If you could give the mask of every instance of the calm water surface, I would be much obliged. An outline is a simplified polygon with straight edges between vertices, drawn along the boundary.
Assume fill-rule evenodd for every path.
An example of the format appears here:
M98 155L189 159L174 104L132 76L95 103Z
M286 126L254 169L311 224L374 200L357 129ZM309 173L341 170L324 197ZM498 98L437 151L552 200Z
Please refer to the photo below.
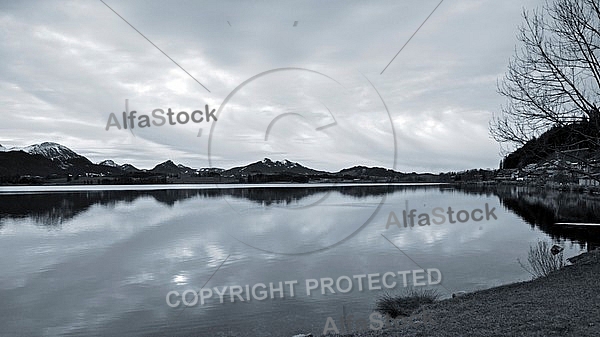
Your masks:
M531 278L516 260L526 261L529 246L542 239L565 245L565 256L570 257L599 244L587 240L597 234L552 226L555 221L596 221L600 213L597 200L552 192L515 188L493 191L461 191L444 186L378 186L314 187L281 185L277 187L197 190L193 189L157 190L148 187L138 190L49 192L0 192L0 335L5 336L98 336L115 335L138 336L291 336L299 332L321 334L329 315L338 323L343 311L366 319L383 290L367 290L323 295L318 291L306 296L304 280L431 268L438 268L443 275L441 284L432 286L446 297L457 291L472 291ZM265 283L298 280L294 298L286 289L285 298L230 302L228 296L221 304L216 294L202 306L170 308L165 301L168 291L199 290L206 282L206 288ZM429 212L436 207L464 210L485 209L485 204L495 209L496 219L405 228L394 225L386 228L391 211L402 223L402 210L415 209L417 214ZM394 291L403 291L401 283Z

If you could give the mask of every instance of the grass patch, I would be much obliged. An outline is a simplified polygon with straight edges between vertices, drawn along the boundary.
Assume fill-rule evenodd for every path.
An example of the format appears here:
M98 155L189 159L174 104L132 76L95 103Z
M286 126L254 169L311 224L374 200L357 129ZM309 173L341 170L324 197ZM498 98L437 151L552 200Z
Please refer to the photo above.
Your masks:
M441 297L437 290L433 289L409 288L404 293L395 295L385 292L377 301L375 310L381 314L394 319L401 316L409 316L422 305L434 303Z

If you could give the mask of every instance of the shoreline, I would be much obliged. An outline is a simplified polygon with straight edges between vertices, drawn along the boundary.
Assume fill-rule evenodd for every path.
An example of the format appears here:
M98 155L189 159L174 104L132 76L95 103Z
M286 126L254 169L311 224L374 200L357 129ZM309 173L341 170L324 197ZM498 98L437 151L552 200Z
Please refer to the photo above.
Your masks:
M316 183L265 183L259 184L237 183L216 183L194 184L190 183L174 184L135 184L113 185L109 184L105 185L40 185L0 186L0 193L17 193L22 192L26 193L37 192L61 192L114 191L134 191L157 190L195 190L214 189L279 188L321 188L344 187L359 187L363 186L372 187L399 186L417 187L424 186L439 186L448 185L448 183L428 182L409 182L405 183L399 182L392 183L366 182L359 183L353 182L327 183Z
M410 316L411 320L426 316L428 321L396 327L385 327L379 331L366 331L328 336L360 337L375 336L524 336L597 336L600 329L600 249L589 251L568 259L573 263L547 276L528 281L518 282L478 291L454 298L442 300L432 304L423 306Z
M535 188L563 192L583 194L598 195L600 194L600 185L591 186L587 186L576 184L560 184L532 182L514 181L466 181L464 182L452 182L448 184L454 187L454 188L466 190L473 189L482 189L495 188L512 187Z

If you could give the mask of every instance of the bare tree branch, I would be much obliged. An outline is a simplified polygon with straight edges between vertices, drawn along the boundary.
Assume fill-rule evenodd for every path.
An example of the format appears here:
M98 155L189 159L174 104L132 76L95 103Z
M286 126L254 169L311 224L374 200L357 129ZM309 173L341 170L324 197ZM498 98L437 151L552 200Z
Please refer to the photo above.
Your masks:
M509 62L507 71L504 77L498 84L498 92L506 98L507 102L490 122L490 133L497 142L522 146L553 129L562 128L568 131L564 144L554 144L546 149L559 153L563 159L578 163L574 165L556 164L562 168L583 176L600 178L589 169L598 169L597 161L600 150L600 112L598 108L600 95L600 4L598 0L549 0L542 8L529 12L523 11L523 22L517 36L520 45ZM540 159L547 159L548 150L538 154Z

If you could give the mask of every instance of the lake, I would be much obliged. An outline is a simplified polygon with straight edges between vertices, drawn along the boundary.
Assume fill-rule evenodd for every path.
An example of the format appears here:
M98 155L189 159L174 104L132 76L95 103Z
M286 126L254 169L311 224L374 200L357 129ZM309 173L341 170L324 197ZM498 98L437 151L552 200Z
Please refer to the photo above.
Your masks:
M419 286L418 270L438 270L442 279L430 281L422 272L420 282L449 298L453 292L478 290L532 278L516 261L526 262L529 246L543 239L564 246L566 258L597 246L595 230L557 227L554 222L599 222L600 208L597 198L522 187L456 189L446 185L278 185L250 186L143 186L55 188L0 188L0 335L5 336L289 336L302 332L320 335L329 316L342 328L340 317L344 314L366 320L372 312L377 298L386 292L399 293L405 289L400 272L408 272L408 286ZM188 304L202 287L205 304L171 307L181 297L168 292L187 293ZM319 283L308 295L307 279ZM224 293L222 304L218 292Z

